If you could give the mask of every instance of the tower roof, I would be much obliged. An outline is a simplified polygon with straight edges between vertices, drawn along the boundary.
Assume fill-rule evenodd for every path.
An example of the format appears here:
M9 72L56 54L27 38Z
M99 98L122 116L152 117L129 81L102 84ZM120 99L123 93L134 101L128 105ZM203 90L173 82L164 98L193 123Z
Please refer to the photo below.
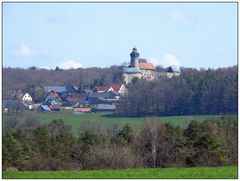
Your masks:
M171 65L173 66L170 66L167 68L167 72L174 73L180 73L181 71L179 67L175 65Z
M131 53L130 54L131 57L139 57L139 52L138 54L137 49L134 45L134 48L133 48Z

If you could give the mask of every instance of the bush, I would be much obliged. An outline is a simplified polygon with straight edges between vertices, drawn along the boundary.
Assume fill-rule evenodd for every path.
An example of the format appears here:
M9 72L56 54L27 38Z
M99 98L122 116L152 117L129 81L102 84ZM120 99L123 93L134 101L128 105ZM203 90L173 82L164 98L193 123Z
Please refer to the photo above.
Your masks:
M138 167L142 166L142 161L133 153L129 147L119 147L115 145L110 145L112 146L97 146L91 147L89 152L86 153L84 163L84 169L104 169L125 168L129 168Z
M34 171L47 170L45 171L50 170L54 171L59 170L68 170L73 168L74 164L69 162L65 162L60 160L58 160L54 158L49 158L41 154L36 154L28 163L26 167L26 170Z

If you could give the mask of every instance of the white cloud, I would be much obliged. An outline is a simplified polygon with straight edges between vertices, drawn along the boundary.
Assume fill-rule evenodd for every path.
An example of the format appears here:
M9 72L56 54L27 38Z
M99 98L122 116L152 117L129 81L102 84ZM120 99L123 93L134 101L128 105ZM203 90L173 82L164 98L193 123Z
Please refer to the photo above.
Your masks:
M41 54L41 50L34 48L32 48L28 45L24 43L22 43L15 51L15 56L22 57L26 58L39 56Z
M170 13L170 18L173 20L183 24L187 24L186 25L190 23L189 19L181 12L179 11L173 11L171 12Z
M167 65L168 66L174 65L179 66L181 65L180 61L175 55L168 53L167 52L164 56L163 61L163 63Z
M83 66L78 62L75 60L68 60L66 61L65 61L59 64L58 66L63 69L69 69L74 68L72 69L80 68Z
M153 57L147 58L148 62L152 63L155 65L153 66L157 66L159 65L165 67L167 67L173 65L180 66L181 64L179 58L178 58L174 55L170 53L167 53L163 55L162 58L158 59L160 58L155 58Z
M50 67L46 65L44 65L39 67L43 69L48 69L49 71Z
M19 48L17 49L17 53L19 56L26 57L32 56L32 52L33 53L31 49L30 50L30 46L29 48L26 44L21 44Z

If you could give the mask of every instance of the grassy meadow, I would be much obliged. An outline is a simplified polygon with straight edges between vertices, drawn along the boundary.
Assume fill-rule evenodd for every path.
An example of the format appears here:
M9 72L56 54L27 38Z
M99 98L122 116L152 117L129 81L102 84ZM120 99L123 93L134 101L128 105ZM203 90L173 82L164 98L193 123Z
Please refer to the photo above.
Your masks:
M43 124L49 123L54 120L58 119L62 119L67 125L71 125L75 134L79 134L82 125L87 121L91 121L98 122L104 126L115 125L119 128L122 128L124 125L129 124L133 127L134 130L138 130L143 123L146 118L142 117L116 117L112 116L112 113L105 112L99 113L88 113L76 115L74 113L73 115L71 111L61 111L63 112L43 113L34 113L34 115L37 119L39 121ZM187 127L187 126L191 120L195 120L200 122L206 119L210 119L212 118L214 119L219 117L222 115L195 115L193 116L165 116L159 117L161 122L165 123L168 122L173 124L174 125L178 125L183 128ZM3 115L3 121L11 118L11 116L5 115ZM25 120L26 116L24 115L17 118L21 121Z
M230 166L226 167L203 167L181 168L156 168L134 169L110 170L93 170L71 171L14 171L3 171L3 179L23 178L21 179L28 178L60 178L64 179L71 178L85 178L83 179L92 178L124 178L140 178L138 179L162 178L170 179L179 178L195 178L208 179L206 178L213 179L234 179L238 178L237 166Z

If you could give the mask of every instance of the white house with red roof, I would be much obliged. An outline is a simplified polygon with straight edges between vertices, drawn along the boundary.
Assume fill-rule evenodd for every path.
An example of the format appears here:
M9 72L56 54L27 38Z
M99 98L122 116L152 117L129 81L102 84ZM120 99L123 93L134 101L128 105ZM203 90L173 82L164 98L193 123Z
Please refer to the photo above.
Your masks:
M124 94L126 91L126 89L124 85L125 84L113 83L109 86L95 86L95 87L94 91L97 92L108 92L113 91L119 94Z
M116 92L120 94L124 94L126 92L126 88L125 88L124 84L114 83L112 83L111 88Z
M110 86L95 86L94 91L97 92L106 92L113 91L112 87Z

